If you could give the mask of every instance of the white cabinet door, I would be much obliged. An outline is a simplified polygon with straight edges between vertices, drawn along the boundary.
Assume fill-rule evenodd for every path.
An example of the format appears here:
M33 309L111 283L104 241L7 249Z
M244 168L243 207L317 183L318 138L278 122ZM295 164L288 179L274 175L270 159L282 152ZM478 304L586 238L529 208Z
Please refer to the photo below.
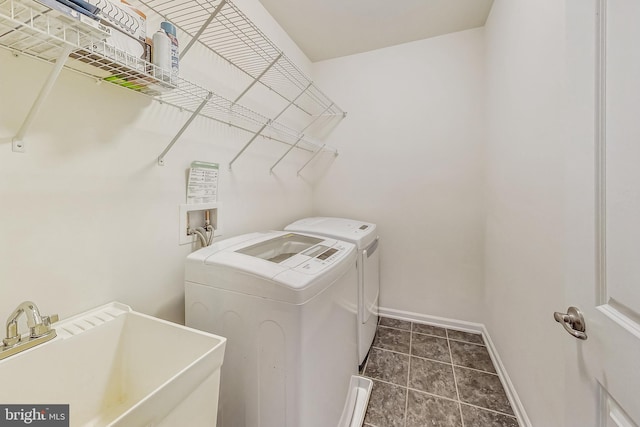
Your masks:
M640 423L640 0L566 0L569 111L567 165L567 248L566 305L576 306L583 312L588 340L577 340L567 333L564 354L566 378L566 417L563 424L568 427L638 427ZM565 333L559 324L559 333Z

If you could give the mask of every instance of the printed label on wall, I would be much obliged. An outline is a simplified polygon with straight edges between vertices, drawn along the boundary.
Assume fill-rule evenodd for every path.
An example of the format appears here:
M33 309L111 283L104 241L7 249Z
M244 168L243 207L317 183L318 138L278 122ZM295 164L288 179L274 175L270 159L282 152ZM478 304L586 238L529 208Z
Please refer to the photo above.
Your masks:
M217 201L217 186L219 171L219 165L216 163L211 163L195 161L191 163L187 187L187 204L213 203Z

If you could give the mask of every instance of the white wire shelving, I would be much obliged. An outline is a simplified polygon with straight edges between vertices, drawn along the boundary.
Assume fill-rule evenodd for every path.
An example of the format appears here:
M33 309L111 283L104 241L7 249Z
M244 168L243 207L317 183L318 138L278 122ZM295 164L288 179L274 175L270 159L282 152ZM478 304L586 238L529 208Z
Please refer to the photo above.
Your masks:
M33 0L0 0L0 47L55 64L20 129L13 138L13 151L24 151L24 135L56 80L63 66L84 74L139 92L190 113L189 118L157 159L161 166L167 154L196 117L201 116L249 132L250 138L230 163L229 168L259 136L287 144L287 149L271 168L271 172L294 147L311 152L311 157L298 173L322 150L336 151L305 136L303 132L317 120L329 116L344 117L345 113L327 97L290 61L232 4L224 0L217 3L191 0L185 3L173 1L145 1L147 7L173 21L183 31L191 35L196 25L200 25L192 40L182 50L183 57L197 41L222 56L251 78L251 83L233 100L227 99L203 87L179 77L171 76L169 70L164 70L115 48L104 42L107 30L92 21L88 22L63 15ZM256 84L263 85L286 102L286 106L275 117L268 117L240 104L240 99ZM308 124L300 128L294 128L277 119L291 106L309 117Z
M69 16L58 12L33 0L0 0L0 47L44 61L55 64L48 76L22 125L12 139L13 151L24 152L25 148L24 136L54 84L63 66L152 96L159 95L162 91L171 89L176 86L166 82L170 77L169 72L154 66L141 59L133 57L105 43L109 29L90 19L84 19L83 15Z
M184 58L196 43L210 50L248 77L248 83L237 95L231 104L236 106L257 84L266 88L285 105L280 111L265 121L261 119L262 126L254 133L249 141L229 164L230 167L253 141L269 129L285 136L292 148L300 145L313 147L316 154L327 147L314 142L304 132L319 120L335 117L342 120L347 114L341 109L312 82L257 26L229 0L138 0L144 5L173 23L177 28L190 37L189 42L181 49L180 58ZM307 118L302 125L295 129L283 124L283 117L289 109L295 109ZM272 170L282 158L271 167Z

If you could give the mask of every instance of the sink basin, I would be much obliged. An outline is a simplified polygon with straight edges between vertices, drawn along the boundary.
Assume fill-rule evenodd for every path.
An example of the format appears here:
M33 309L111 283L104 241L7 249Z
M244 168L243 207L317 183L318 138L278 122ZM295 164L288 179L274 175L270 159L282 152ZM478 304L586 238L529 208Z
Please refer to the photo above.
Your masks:
M226 339L165 321L133 311L127 305L112 303L52 325L58 334L55 339L0 361L0 403L5 404L69 404L71 426L107 426L146 427L186 425L191 426L216 426L220 368L223 360Z

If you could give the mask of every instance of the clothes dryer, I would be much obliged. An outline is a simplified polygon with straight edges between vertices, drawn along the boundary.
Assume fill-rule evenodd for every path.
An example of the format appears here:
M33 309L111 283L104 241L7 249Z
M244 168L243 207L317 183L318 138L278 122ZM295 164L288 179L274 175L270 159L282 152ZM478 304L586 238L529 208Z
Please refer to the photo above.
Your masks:
M380 285L379 274L379 253L378 249L379 239L376 224L350 219L330 217L312 217L301 219L287 226L284 230L308 233L320 236L324 236L337 239L355 244L358 251L357 263L358 279L358 357L359 365L364 362L374 339L378 320L379 294Z
M185 273L185 295L186 325L227 337L226 355L221 374L218 427L323 427L345 425L364 415L351 414L347 401L355 402L354 398L348 399L350 381L358 369L356 320L357 314L357 271L355 266L356 250L354 244L334 239L281 231L271 231L244 235L224 240L190 254L187 259Z

